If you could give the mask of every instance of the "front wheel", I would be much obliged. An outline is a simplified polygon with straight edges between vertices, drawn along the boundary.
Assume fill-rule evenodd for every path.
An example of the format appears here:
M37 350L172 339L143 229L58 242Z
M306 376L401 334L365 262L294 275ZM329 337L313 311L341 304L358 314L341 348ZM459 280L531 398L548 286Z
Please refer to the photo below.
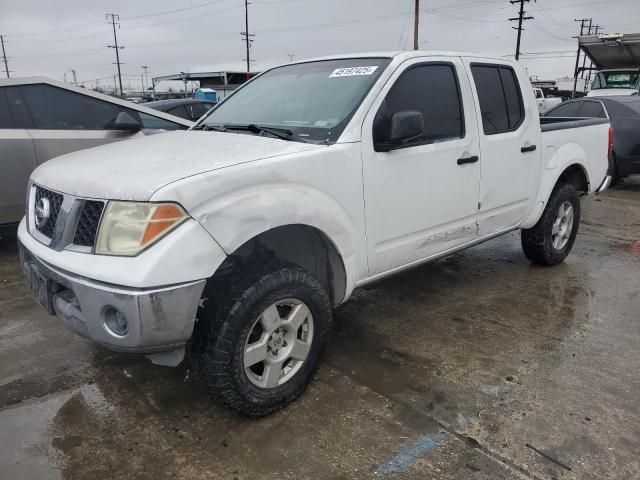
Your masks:
M548 266L559 264L567 257L571 250L578 232L580 217L580 199L577 191L573 185L564 183L555 187L541 217L535 226L521 231L521 241L526 258L536 264Z
M211 393L233 409L247 416L256 417L267 415L280 409L298 397L309 383L318 365L321 354L328 340L332 322L332 312L330 300L323 286L310 274L297 266L286 264L273 265L248 273L233 275L227 281L229 288L225 293L211 291L201 310L189 351L197 375Z

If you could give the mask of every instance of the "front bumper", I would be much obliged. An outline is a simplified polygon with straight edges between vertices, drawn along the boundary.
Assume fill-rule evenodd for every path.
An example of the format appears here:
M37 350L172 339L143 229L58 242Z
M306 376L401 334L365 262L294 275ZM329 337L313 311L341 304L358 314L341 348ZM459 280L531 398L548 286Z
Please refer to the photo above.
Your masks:
M183 346L191 336L200 299L205 284L203 280L156 288L131 288L96 281L60 270L40 259L19 242L20 260L28 285L32 288L34 272L41 278L46 279L49 298L45 302L45 309L59 317L73 331L113 350L148 354L173 350ZM106 311L118 310L128 322L127 334L116 335L105 325Z

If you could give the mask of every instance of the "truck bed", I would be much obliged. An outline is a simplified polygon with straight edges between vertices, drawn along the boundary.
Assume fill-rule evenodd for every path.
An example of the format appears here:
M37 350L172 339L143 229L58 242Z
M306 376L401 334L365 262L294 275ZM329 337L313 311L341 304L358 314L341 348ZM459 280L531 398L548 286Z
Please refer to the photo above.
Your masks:
M588 181L589 192L595 192L604 181L609 168L608 154L609 134L610 123L608 119L595 118L557 117L540 117L543 146L542 159L545 170L552 170L563 167L562 163L566 161L570 162L574 159L581 159Z

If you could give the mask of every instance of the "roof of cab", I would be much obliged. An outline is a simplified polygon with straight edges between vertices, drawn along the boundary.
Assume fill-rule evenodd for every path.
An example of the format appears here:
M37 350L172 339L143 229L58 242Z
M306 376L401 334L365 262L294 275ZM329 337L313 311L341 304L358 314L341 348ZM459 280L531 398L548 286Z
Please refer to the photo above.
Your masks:
M409 51L385 51L359 52L344 54L330 55L301 60L292 63L304 63L312 61L358 58L398 58L402 60L420 57L466 57L489 58L502 61L511 62L511 60L494 56L469 52L443 51L415 50Z

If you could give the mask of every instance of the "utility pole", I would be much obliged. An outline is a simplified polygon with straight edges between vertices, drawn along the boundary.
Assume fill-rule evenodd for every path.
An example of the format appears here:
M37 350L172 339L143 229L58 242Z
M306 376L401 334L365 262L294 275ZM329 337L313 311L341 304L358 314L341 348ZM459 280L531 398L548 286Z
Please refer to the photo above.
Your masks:
M575 98L576 89L577 87L578 71L580 56L580 46L578 40L578 47L576 56L576 60L574 70L574 82L572 94L571 98ZM584 35L584 28L587 21L591 22L592 20L591 18L587 19L586 17L582 19L574 19L574 22L580 22L580 34L578 38Z
M246 44L246 66L247 74L249 74L251 69L250 67L251 63L250 56L250 44L254 41L250 38L256 36L253 34L249 34L249 29L248 4L249 6L248 0L245 0L245 31L241 33Z
M518 21L518 27L511 27L518 31L517 35L517 39L515 56L515 60L519 60L520 53L521 37L522 29L523 31L522 25L523 21L535 19L531 16L525 16L524 3L527 2L527 3L531 0L510 0L511 5L519 3L520 4L518 17L510 18L509 21Z
M148 66L144 65L140 67L144 70L143 90L145 91L145 94L148 89ZM146 84L146 89L145 86L145 82ZM146 79L146 83L145 81Z
M108 45L109 48L115 49L116 57L116 62L118 73L119 84L120 96L123 96L123 91L121 73L121 64L119 58L119 50L125 48L122 46L118 46L116 30L116 23L119 19L118 15L112 13L110 14L106 14L106 18L109 19L110 16L113 29L114 39L114 45ZM120 27L119 22L117 27Z
M5 67L5 70L7 78L10 78L10 73L8 67L8 60L6 54L4 42L4 38L1 34L0 37L0 42L2 46L2 51L3 59Z
M293 57L294 59L295 54L288 54L288 56L291 64L293 61Z
M414 50L418 50L419 48L419 29L420 7L420 0L415 0L414 21Z

